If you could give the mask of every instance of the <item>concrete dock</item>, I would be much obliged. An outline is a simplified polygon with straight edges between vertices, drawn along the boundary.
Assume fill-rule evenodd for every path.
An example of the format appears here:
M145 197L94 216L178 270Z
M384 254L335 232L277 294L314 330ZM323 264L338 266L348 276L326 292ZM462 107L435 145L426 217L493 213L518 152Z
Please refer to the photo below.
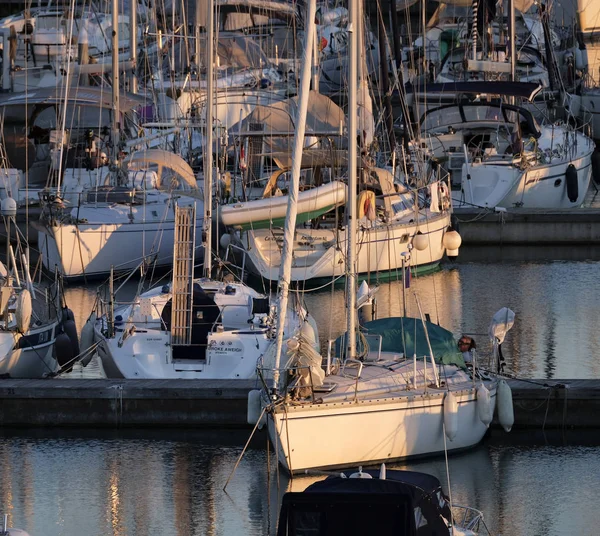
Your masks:
M504 212L497 212L486 209L459 209L455 210L459 231L464 245L490 245L507 244L548 245L581 245L600 244L600 208L551 210L515 209Z
M0 383L0 427L100 427L105 428L166 427L249 428L246 421L247 393L258 386L257 381L231 380L64 380L60 379L34 380L2 379ZM533 380L508 380L512 389L515 418L514 429L573 429L600 428L600 380Z

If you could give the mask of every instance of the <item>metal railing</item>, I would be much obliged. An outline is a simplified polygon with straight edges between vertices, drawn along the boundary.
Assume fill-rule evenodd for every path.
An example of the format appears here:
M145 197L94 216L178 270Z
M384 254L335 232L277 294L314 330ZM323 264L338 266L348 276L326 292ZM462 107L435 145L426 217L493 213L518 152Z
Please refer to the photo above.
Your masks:
M453 518L456 525L462 529L471 531L477 534L486 534L492 536L485 522L483 512L474 508L466 506L452 504L451 506ZM486 532L481 532L483 530Z
M277 369L271 368L265 368L261 366L261 359L257 368L257 375L265 393L272 393L272 378L277 370L279 373L279 383L276 394L281 398L304 399L310 399L313 403L315 400L315 389L310 366L302 366L286 367Z

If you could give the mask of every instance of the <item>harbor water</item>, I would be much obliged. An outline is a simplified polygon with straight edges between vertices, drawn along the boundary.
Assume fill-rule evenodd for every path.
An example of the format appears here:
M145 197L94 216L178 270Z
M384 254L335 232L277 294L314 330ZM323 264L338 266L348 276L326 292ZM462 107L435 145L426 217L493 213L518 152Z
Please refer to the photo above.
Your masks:
M318 478L309 475L290 479L278 470L273 453L268 454L264 432L254 438L234 473L234 468L249 435L249 430L3 430L0 440L0 512L9 514L10 525L27 530L32 536L179 535L274 535L280 498L286 490L300 491ZM524 378L600 378L599 331L600 304L596 291L600 273L600 253L594 249L476 249L462 251L459 263L447 263L436 273L412 278L410 287L404 291L401 281L383 282L377 294L377 317L401 314L405 300L408 315L418 315L417 297L425 314L458 336L467 332L475 338L480 355L490 353L488 329L491 316L504 305L516 312L516 322L502 347L508 372ZM570 431L567 414L564 429L529 432L514 430L509 434L494 431L477 449L447 458L411 462L393 466L429 472L439 477L454 503L481 509L492 534L513 535L598 535L595 519L596 492L600 481L600 437L597 431ZM305 302L319 324L322 345L342 332L345 317L343 288L303 293ZM66 297L80 329L96 298L96 285L69 286ZM121 299L129 299L135 291L136 282L128 284Z

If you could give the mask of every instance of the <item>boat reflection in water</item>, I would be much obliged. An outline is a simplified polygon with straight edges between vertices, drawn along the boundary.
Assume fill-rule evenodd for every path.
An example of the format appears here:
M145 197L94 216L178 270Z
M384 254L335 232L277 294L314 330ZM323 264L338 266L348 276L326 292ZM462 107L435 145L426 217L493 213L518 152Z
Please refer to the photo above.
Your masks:
M138 431L100 434L96 431L74 437L67 430L41 435L4 435L0 447L0 474L4 482L0 494L0 508L9 515L9 525L20 527L33 536L73 536L81 534L110 534L124 536L158 533L180 536L275 535L281 498L286 491L301 491L323 477L302 476L292 479L277 470L275 456L267 457L265 436L257 438L245 455L224 492L223 488L247 439L247 431L225 431L216 432ZM453 503L467 505L484 512L487 526L492 534L542 534L550 536L569 534L588 534L595 521L595 490L600 477L597 461L600 454L597 437L590 436L591 447L570 432L558 441L572 441L570 446L544 445L544 437L534 444L514 433L500 435L501 445L494 436L483 445L467 453L449 457L450 486ZM433 460L392 465L389 469L407 469L432 474L448 489L444 457Z

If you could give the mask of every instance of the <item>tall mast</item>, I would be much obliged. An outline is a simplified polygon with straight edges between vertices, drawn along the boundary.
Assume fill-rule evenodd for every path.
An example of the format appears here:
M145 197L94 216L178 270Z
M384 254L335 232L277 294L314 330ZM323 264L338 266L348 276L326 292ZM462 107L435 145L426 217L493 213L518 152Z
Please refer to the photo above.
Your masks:
M205 140L206 141L204 157L204 172L205 176L204 187L204 220L203 224L204 260L204 277L210 277L212 269L212 238L211 234L213 166L212 158L213 138L213 109L214 89L213 85L214 71L214 0L208 0L207 25L207 58L206 103Z
M515 8L514 4L515 0L509 0L509 28L510 50L510 66L511 64L510 79L511 81L515 81L516 49L516 30L515 26L516 22L515 17Z
M112 122L113 164L118 165L118 159L120 140L120 103L119 99L120 77L119 69L118 16L119 12L118 7L118 0L112 0L112 40L111 44L112 72Z
M292 176L288 199L287 212L284 229L284 238L279 277L279 298L277 310L278 318L275 362L273 380L273 391L276 391L279 379L279 370L283 340L283 331L288 305L289 285L291 276L292 254L296 223L300 176L303 149L305 138L305 130L311 79L311 57L314 49L313 44L315 32L316 0L309 0L308 5L305 33L304 55L302 65L298 101L298 110L295 125L295 134L292 157Z
M346 358L351 359L355 358L356 352L355 344L356 338L356 272L355 268L356 246L355 239L357 230L356 217L357 169L357 105L358 75L358 50L359 34L361 30L360 17L361 0L349 0L349 57L348 84L349 88L348 97L348 166L349 170L347 204L347 252L346 275L347 313L347 347Z
M130 0L130 44L129 42L130 50L130 57L132 64L132 70L130 87L130 91L135 94L138 94L137 66L137 0Z

